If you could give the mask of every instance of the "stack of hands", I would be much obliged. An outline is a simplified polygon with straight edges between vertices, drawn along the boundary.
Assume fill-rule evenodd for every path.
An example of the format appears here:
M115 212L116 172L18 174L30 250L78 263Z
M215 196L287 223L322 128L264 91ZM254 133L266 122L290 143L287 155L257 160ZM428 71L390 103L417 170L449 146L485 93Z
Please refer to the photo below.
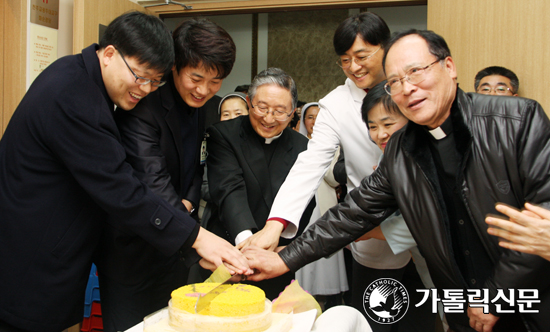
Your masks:
M239 244L235 247L202 228L196 241L206 241L211 245L197 247L202 249L198 252L203 258L200 263L203 268L214 270L220 264L225 264L232 274L239 274L246 275L248 280L257 281L276 277L289 271L289 269L277 253L284 247L277 247L280 235L283 230L282 224L276 221L268 221L263 229ZM503 204L496 204L496 210L506 216L504 217L491 215L486 217L486 222L489 226L486 232L500 238L499 245L505 248L531 254L538 255L550 261L550 211L527 203L522 211ZM470 319L470 325L477 331L491 331L498 318L490 314L484 314L481 308L468 308L468 315ZM367 234L357 240L363 240L377 236Z
M269 220L263 229L248 238L234 247L224 240L201 228L194 246L197 251L202 258L200 264L204 269L215 270L220 264L224 263L232 274L241 274L247 276L247 280L258 281L266 279L270 279L281 275L289 271L289 269L277 253L284 247L277 247L280 235L283 230L283 226L280 222ZM198 242L201 237L201 232L206 237L200 241L206 241L211 244L208 246L201 246ZM203 248L200 251L196 248Z
M264 228L234 247L227 242L215 236L202 228L200 232L194 247L199 248L198 252L203 258L200 263L203 268L213 270L223 262L232 273L247 275L249 280L257 281L273 278L290 271L277 253L283 248L277 246L283 227L281 223L269 220ZM487 232L500 238L499 245L505 248L531 254L536 254L550 261L550 210L526 203L524 209L520 210L503 204L496 204L496 210L506 216L502 217L491 215L486 218L486 222L489 226ZM368 233L358 240L381 237ZM210 244L204 247L199 244L203 241Z

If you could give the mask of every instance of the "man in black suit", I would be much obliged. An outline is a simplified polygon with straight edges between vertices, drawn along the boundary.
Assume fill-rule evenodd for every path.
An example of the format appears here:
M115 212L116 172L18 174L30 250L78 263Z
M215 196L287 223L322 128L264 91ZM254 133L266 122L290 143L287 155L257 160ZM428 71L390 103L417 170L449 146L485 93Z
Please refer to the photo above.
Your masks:
M299 154L306 149L308 140L304 136L287 127L295 110L298 98L294 80L282 70L277 68L270 68L258 74L253 81L248 92L249 116L243 116L213 125L208 131L208 179L212 201L217 207L217 213L210 219L208 228L220 236L224 236L231 242L237 244L264 227L274 198ZM258 284L266 293L267 298L273 299L279 295L295 276L292 272L278 278L262 282ZM313 201L301 218L300 226L304 229L308 222L314 205ZM289 240L281 239L280 245L287 245Z
M138 12L129 12L115 19L107 28L99 45L91 45L79 54L62 58L53 63L38 76L15 111L0 143L0 302L0 331L24 331L57 332L82 321L84 296L93 256L108 215L113 222L134 232L167 256L178 253L181 258L191 256L194 250L215 266L225 261L245 272L250 272L247 261L234 247L199 226L190 216L167 203L136 178L130 165L125 162L126 155L113 116L115 105L120 113L133 109L143 97L164 84L163 76L174 65L173 42L166 28L158 18Z
M205 145L204 136L206 103L220 90L223 79L230 74L235 60L236 49L233 41L226 31L214 23L205 19L190 19L182 23L173 33L174 46L176 61L171 73L165 77L167 84L153 92L130 112L117 112L116 119L127 155L127 161L134 169L135 176L147 184L149 188L176 208L196 217L196 209L199 204L203 170L206 154L202 152ZM186 284L188 277L188 262L180 260L179 254L167 257L127 228L122 228L113 224L105 230L98 265L104 331L109 332L123 331L142 321L144 316L167 306L172 291ZM133 261L132 256L141 258Z

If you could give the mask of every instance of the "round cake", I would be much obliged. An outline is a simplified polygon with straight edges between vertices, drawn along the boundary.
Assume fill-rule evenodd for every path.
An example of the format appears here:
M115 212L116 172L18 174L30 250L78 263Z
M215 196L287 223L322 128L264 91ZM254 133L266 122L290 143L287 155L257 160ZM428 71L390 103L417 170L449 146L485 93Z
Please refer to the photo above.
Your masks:
M246 332L264 331L270 327L272 321L271 312L271 302L265 298L265 293L259 288L251 285L239 284L227 285L223 291L213 299L209 306L196 315L195 308L198 297L204 295L220 284L216 283L201 283L184 286L172 292L172 299L169 304L169 324L180 331L196 331L235 332L239 331Z
M209 306L198 314L220 317L238 317L262 313L265 308L265 301L266 297L264 291L257 287L251 285L241 284L229 284L221 286L225 288L219 295L214 298ZM195 305L199 296L203 296L210 291L219 285L218 283L201 283L197 284L192 284L181 287L172 292L172 304L174 308L193 313L195 312Z

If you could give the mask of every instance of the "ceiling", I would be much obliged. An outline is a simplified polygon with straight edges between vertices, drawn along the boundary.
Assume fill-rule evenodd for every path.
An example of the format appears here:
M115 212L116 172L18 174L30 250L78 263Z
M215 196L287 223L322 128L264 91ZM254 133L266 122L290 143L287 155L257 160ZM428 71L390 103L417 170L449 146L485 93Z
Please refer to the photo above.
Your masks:
M131 0L143 6L154 4L161 4L163 5L147 7L148 10L162 17L186 16L205 15L249 13L254 13L280 11L307 10L313 10L337 8L355 8L366 7L426 5L428 0L192 0L172 1L184 4L193 9L186 9L182 6L178 4L165 4L170 0Z

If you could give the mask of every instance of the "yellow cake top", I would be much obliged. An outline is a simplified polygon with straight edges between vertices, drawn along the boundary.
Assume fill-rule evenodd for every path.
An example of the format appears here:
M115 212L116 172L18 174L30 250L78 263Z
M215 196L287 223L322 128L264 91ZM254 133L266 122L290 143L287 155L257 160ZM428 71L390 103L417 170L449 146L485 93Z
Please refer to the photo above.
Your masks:
M264 291L255 286L244 284L235 284L231 285L227 285L227 288L215 298L212 301L209 307L200 312L201 315L208 315L220 317L237 317L260 313L264 311L265 305L265 295ZM172 292L172 305L176 308L191 313L195 312L195 305L199 296L203 296L220 284L218 283L199 283L184 286L177 289Z

